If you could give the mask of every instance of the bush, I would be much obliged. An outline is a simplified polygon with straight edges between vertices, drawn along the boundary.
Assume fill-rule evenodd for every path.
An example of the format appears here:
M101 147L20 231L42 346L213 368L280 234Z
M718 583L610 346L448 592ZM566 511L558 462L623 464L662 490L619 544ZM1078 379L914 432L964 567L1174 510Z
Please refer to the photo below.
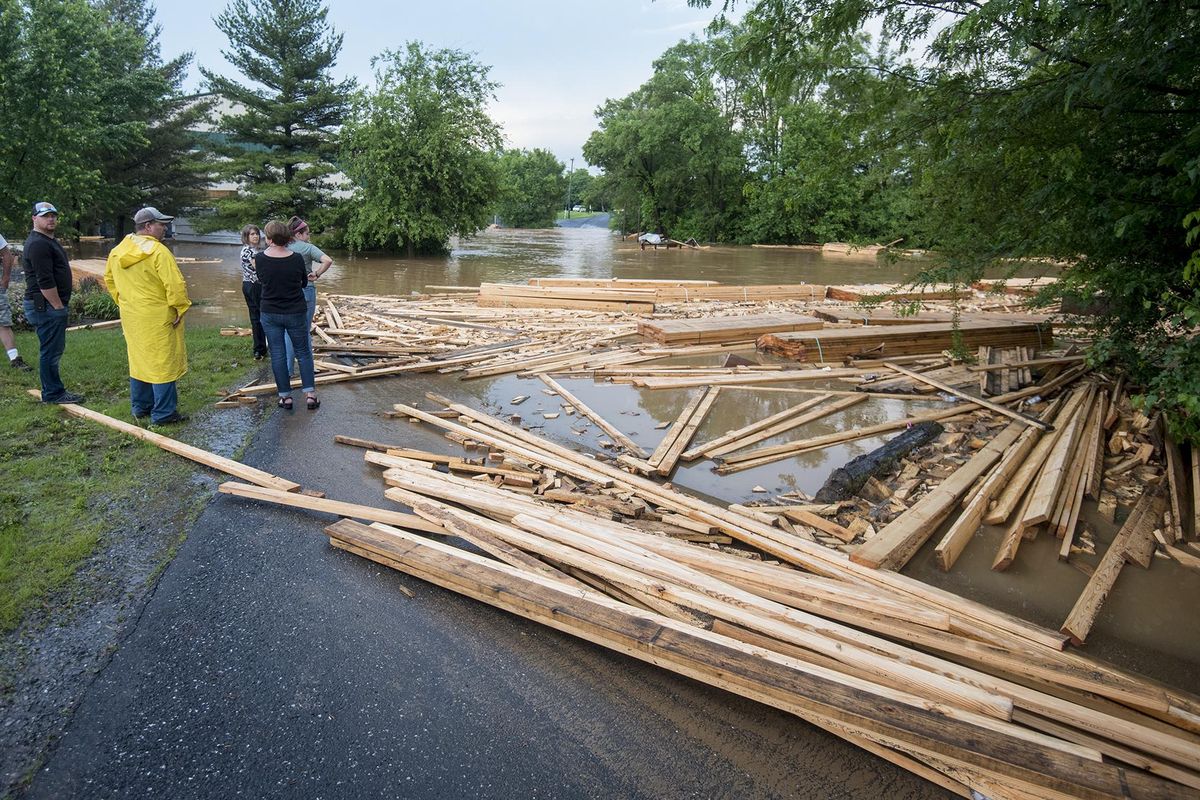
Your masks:
M81 319L94 320L110 320L119 318L119 311L118 306L99 279L89 277L81 280L78 287L72 294L70 302L70 313L71 321L75 322Z

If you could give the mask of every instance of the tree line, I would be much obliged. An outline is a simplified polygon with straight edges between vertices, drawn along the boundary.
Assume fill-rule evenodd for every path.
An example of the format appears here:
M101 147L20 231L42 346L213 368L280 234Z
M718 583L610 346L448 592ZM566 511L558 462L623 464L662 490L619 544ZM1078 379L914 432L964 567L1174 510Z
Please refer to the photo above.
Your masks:
M189 96L181 87L194 58L190 53L164 62L159 47L160 30L151 0L0 0L0 106L11 123L0 129L0 225L13 236L27 228L31 202L52 197L76 233L126 233L131 212L143 205L204 212L194 218L200 230L236 229L247 223L300 214L346 247L427 253L444 251L451 235L473 233L498 217L511 226L551 226L573 187L577 198L592 180L585 169L566 175L564 165L547 151L504 148L500 126L485 112L498 86L489 76L490 69L465 52L414 44L376 56L368 85L332 77L342 45L321 0L232 0L214 21L228 42L221 55L238 71L232 78L200 65L206 92ZM207 190L215 184L228 189L212 199Z
M731 241L904 241L937 252L922 280L969 282L999 264L1053 261L1066 266L1043 300L1072 299L1095 338L1088 354L1093 365L1128 374L1147 413L1162 410L1177 436L1200 442L1200 50L1200 7L1178 0L921 0L722 0L707 35L672 47L656 62L651 79L627 97L607 102L598 112L599 126L583 150L589 162L602 168L630 227L669 229L672 235ZM881 32L874 44L860 33L870 24ZM710 7L713 0L688 0L692 6Z

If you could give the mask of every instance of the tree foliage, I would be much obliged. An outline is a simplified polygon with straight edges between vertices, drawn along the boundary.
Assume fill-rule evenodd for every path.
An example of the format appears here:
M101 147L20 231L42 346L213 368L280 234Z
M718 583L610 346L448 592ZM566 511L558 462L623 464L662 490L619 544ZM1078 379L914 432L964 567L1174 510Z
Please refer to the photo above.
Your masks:
M330 179L337 169L332 160L337 151L336 134L346 115L348 98L355 89L355 80L335 81L331 75L342 45L342 35L335 33L327 20L327 7L319 0L232 0L214 22L231 44L221 54L246 78L246 84L204 68L200 69L212 91L230 105L218 124L225 139L216 148L222 157L215 175L237 185L236 195L217 201L215 214L200 222L204 229L235 228L247 222L298 215L318 218L332 203L333 184Z
M411 41L403 52L389 51L374 59L375 86L356 95L342 138L341 163L356 187L345 218L345 239L352 248L402 250L412 254L445 252L450 236L471 234L487 225L498 194L498 168L494 154L501 146L500 127L488 116L486 108L498 85L489 78L490 69L462 51L447 49L431 50Z
M644 85L623 99L607 101L597 112L599 127L584 144L583 153L588 162L603 169L611 182L615 203L626 210L625 226L706 240L734 238L746 164L741 140L730 118L722 113L720 99L710 78L713 48L693 37L668 50L654 65L654 75Z
M0 108L4 109L10 123L0 128L0 222L11 237L29 228L29 208L35 200L48 199L61 209L68 223L86 232L105 220L120 225L139 206L153 201L169 208L192 197L203 179L203 160L189 154L195 145L186 128L206 110L188 103L178 89L191 59L190 53L164 64L160 58L152 7L142 0L99 0L93 4L80 0L0 0Z
M925 47L923 66L907 71L915 99L897 132L917 175L918 226L946 259L931 277L969 279L998 259L1053 258L1069 263L1057 292L1098 300L1091 318L1097 338L1091 352L1095 364L1115 363L1146 389L1141 401L1148 407L1165 409L1178 435L1200 440L1200 351L1193 333L1200 318L1200 297L1188 234L1200 205L1200 71L1195 43L1200 32L1200 8L1177 0L1052 0L1048 2L935 0L900 4L884 0L763 0L751 6L828 55L874 18L882 21L883 35L899 49Z
M522 228L553 228L558 210L563 207L567 182L563 175L564 165L549 151L542 149L527 150L507 150L499 156L499 174L500 188L496 211L506 226Z

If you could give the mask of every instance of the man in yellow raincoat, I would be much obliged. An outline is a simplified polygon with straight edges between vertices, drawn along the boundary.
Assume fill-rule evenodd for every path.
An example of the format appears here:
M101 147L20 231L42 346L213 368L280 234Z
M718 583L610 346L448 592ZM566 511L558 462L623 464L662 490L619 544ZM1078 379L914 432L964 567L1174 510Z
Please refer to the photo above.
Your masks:
M145 207L134 215L135 233L126 236L108 255L105 276L106 286L118 305L128 353L132 413L137 419L149 417L154 424L170 424L186 420L188 416L178 413L176 382L188 369L182 316L191 305L184 280L172 254L161 242L173 217L163 214L153 207Z

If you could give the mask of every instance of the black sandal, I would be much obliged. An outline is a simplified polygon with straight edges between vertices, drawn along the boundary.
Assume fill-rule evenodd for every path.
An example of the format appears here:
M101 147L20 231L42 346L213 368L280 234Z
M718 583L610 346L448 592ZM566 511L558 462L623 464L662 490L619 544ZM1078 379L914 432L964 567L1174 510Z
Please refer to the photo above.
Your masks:
M320 401L317 397L313 396L307 396L306 399L306 406L308 410L312 411L317 409L320 405Z
M294 406L292 397L288 396L289 397L280 397L278 400L278 406L286 410L293 410Z

